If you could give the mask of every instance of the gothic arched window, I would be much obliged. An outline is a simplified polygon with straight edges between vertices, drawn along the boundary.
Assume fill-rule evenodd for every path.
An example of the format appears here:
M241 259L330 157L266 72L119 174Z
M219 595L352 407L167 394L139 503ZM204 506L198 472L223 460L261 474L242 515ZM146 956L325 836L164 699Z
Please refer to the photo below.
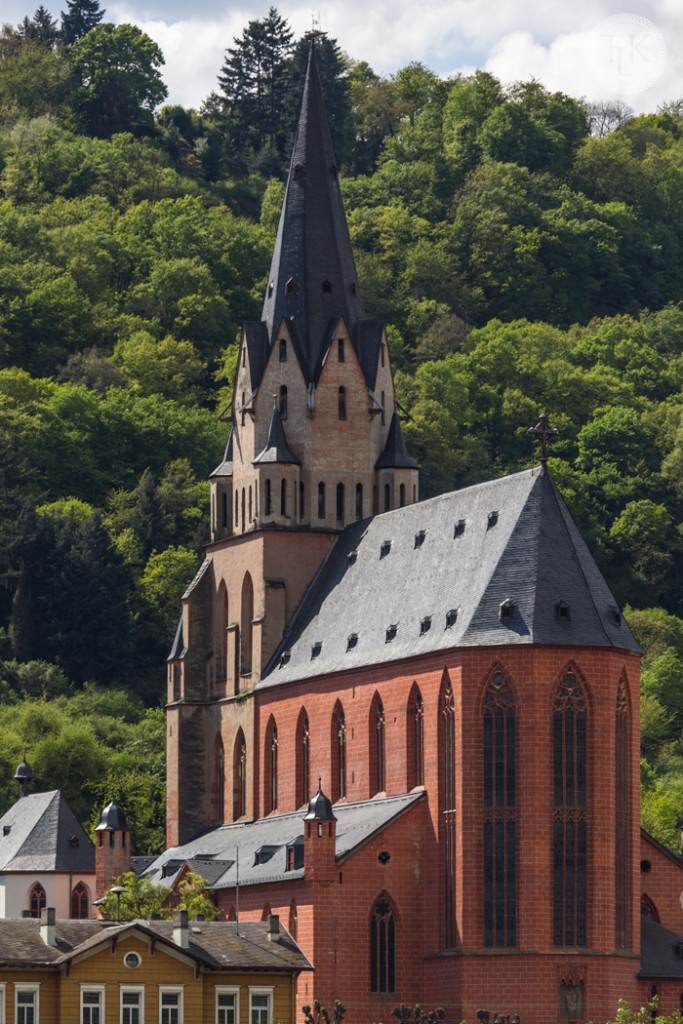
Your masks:
M265 481L265 486L264 515L269 517L272 513L272 489L271 480L267 478Z
M555 691L553 710L553 922L553 940L555 946L586 946L587 818L587 702L581 685L574 672L568 671Z
M440 719L440 759L442 818L444 885L444 946L449 949L455 948L457 940L456 925L455 889L456 877L456 821L455 798L455 719L454 698L450 681L446 679L442 692L439 711Z
M356 510L355 508L356 519L359 520L363 518L363 486L360 482L356 486Z
M224 752L222 739L219 735L216 740L214 755L213 810L213 820L221 823L224 819L225 775Z
M483 701L483 757L484 899L484 945L497 947L514 946L516 941L516 798L515 702L512 690L504 674L496 670L488 680Z
M336 491L336 519L339 524L343 524L344 520L345 500L345 485L341 482L337 484Z
M422 697L418 686L414 685L409 698L407 710L408 790L424 783L424 709Z
M293 940L296 942L298 933L298 912L296 900L292 898L290 905L289 913L288 930Z
M265 753L266 758L265 775L267 788L265 806L265 815L277 809L278 803L278 732L276 722L271 715L266 732Z
M346 420L347 416L346 411L346 391L342 385L338 390L338 420Z
M284 517L287 515L287 483L286 479L281 479L280 498L280 515Z
M374 993L393 993L396 989L396 924L390 900L385 895L376 901L370 924L370 990Z
M287 419L288 411L288 390L286 385L281 385L279 391L279 410L281 419L283 420Z
M326 514L325 501L325 482L320 482L318 486L318 519L324 519Z
M244 578L242 590L241 607L240 640L240 671L242 675L248 675L252 672L254 600L253 586L250 574L247 572Z
M371 796L384 791L386 787L385 774L385 719L383 703L376 693L371 705L369 726L370 732L370 762Z
M235 742L233 756L233 820L237 820L246 814L247 748L243 732L239 728Z
M215 619L214 666L215 670L214 674L215 684L218 688L224 688L227 676L228 620L228 595L225 582L221 581L219 588Z
M303 708L299 715L296 738L296 773L297 795L296 800L298 808L308 802L311 796L310 787L310 733L308 716Z
M346 796L346 729L345 716L341 703L337 701L332 718L331 752L332 764L332 801L340 800Z
M391 491L390 484L386 483L384 487L384 511L391 511Z
M87 919L89 916L90 896L87 888L83 882L79 882L73 889L71 895L71 913L70 915L72 919Z
M630 863L630 776L630 760L628 698L626 678L623 674L618 683L616 707L615 766L615 808L616 814L615 833L615 944L617 949L628 949L629 947Z
M46 894L42 885L37 881L32 887L29 893L29 909L30 917L35 918L40 918L42 910L46 907Z

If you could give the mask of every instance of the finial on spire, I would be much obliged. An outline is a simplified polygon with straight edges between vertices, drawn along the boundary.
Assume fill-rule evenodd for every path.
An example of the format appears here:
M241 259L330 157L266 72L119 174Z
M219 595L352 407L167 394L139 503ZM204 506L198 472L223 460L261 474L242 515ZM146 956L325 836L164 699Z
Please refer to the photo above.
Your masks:
M321 34L321 23L320 12L317 16L314 14L311 15L311 29L306 34L311 41L315 43L315 39Z
M537 436L540 440L541 448L541 463L542 469L545 469L548 457L548 443L550 438L558 434L558 430L550 426L548 415L544 412L540 414L539 420L535 427L529 427L527 433Z

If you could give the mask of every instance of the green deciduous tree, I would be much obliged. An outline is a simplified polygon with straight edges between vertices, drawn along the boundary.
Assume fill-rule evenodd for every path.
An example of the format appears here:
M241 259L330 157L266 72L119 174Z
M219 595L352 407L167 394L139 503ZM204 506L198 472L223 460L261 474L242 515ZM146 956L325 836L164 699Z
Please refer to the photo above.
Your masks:
M87 130L98 136L108 137L118 132L151 130L152 126L152 111L168 95L159 70L165 61L159 46L137 27L129 24L102 24L93 28L74 43L71 49L71 60L81 86L78 108Z

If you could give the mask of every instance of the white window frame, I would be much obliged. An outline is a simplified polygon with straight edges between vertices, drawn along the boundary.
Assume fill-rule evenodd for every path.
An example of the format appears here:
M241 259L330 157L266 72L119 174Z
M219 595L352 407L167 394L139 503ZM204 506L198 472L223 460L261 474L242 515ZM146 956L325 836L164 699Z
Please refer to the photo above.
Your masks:
M184 1018L184 1002L183 995L184 991L182 986L165 985L159 984L159 1024L163 1024L162 1015L162 1003L164 995L174 995L178 996L178 1016L179 1024L183 1024Z
M215 1020L216 1024L221 1024L219 1017L219 995L234 996L234 1024L240 1024L240 990L239 986L216 986L215 991L216 1002L215 1007L216 1007Z
M84 1024L84 997L85 993L97 993L99 996L100 1024L105 1024L105 984L98 984L80 983L80 1024Z
M252 1013L253 1015L253 996L264 997L268 997L268 1015L266 1024L272 1024L273 1018L273 996L274 988L262 986L249 986L249 1024L253 1024Z
M34 1003L34 1020L35 1024L39 1024L40 1014L40 983L15 983L14 987L15 993L15 1024L18 1022L19 1006L19 995L25 993L31 993L35 996Z
M143 985L122 985L120 987L119 1010L119 1023L123 1024L123 1000L124 994L129 994L133 993L140 996L139 1004L140 1008L140 1024L144 1024L145 1018L145 989Z
M4 983L0 983L0 1024L6 1024L6 983L2 982Z

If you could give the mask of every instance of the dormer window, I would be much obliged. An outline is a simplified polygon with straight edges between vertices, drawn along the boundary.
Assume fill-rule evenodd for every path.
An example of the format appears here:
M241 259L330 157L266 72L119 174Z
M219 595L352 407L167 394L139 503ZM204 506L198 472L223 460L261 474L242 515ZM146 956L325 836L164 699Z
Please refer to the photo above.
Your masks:
M384 558L390 553L391 549L391 540L386 540L382 542L380 550L380 559Z
M285 650L281 655L279 665L280 669L281 668L285 667L289 662L291 658L291 650Z
M616 626L621 626L622 620L621 612L618 607L612 606L609 610L611 619Z
M391 624L386 630L385 639L385 643L391 643L396 636L397 632L397 624Z
M295 282L293 277L290 277L287 281L285 287L285 293L288 295L293 293L295 289Z
M464 534L465 530L466 521L462 519L457 521L454 528L454 538L460 537Z
M298 178L301 176L303 168L301 163L298 162L294 164L293 171L293 177Z
M487 529L491 529L497 525L499 517L499 512L496 510L492 510L494 511L489 512L488 518Z
M555 607L557 620L567 622L571 620L571 610L569 605L563 601L559 601Z
M281 338L279 341L279 361L282 363L287 362L287 342L285 338Z
M353 633L348 636L347 641L347 651L351 650L357 646L358 642L358 633Z
M347 556L347 560L349 565L355 565L357 558L357 551L353 549Z
M512 598L508 598L500 604L499 616L501 621L509 621L513 618L515 613L516 603Z
M446 614L446 628L451 628L457 622L458 614L458 609L450 609Z
M421 619L420 628L420 635L423 635L431 629L431 616L427 616Z
M317 658L320 654L322 650L322 642L318 641L313 644L311 650L311 660Z
M332 294L332 285L329 279L325 279L322 283L322 290L323 294Z
M415 535L414 543L414 547L417 548L421 547L424 542L426 535L426 530L420 530Z
M272 296L274 289L274 282L270 280L268 287L268 297Z

